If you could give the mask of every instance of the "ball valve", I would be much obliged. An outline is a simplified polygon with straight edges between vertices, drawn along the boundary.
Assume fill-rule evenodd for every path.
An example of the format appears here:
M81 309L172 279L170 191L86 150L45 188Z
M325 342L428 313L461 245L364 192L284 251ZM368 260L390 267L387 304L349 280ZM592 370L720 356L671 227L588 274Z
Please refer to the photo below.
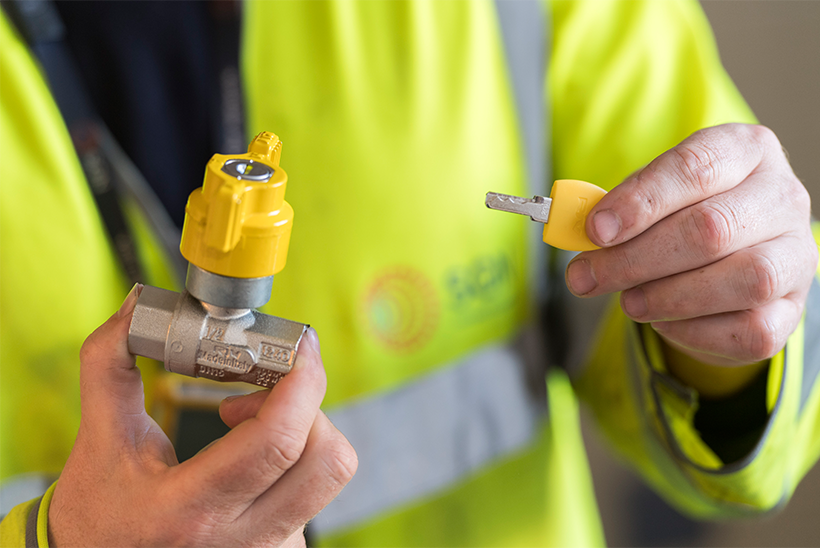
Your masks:
M214 155L207 164L203 186L192 193L188 200L180 247L182 254L189 263L185 290L181 293L149 286L144 287L137 301L128 335L128 348L131 353L162 361L169 372L227 382L241 381L270 388L291 370L301 338L308 325L264 314L254 310L269 301L274 275L285 267L294 211L284 199L287 176L279 165L282 144L276 135L263 131L252 141L245 155Z

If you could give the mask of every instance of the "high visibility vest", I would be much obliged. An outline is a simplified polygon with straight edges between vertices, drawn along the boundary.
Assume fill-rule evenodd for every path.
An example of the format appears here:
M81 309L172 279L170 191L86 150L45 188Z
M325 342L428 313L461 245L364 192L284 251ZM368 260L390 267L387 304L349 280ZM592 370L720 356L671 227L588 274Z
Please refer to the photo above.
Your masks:
M578 427L577 402L565 372L551 368L539 378L527 373L521 345L536 313L537 266L526 220L485 210L482 203L486 190L522 195L550 176L534 162L522 92L516 88L516 58L498 5L488 2L250 2L245 6L242 71L248 111L248 134L273 129L285 142L283 161L290 176L287 199L297 211L286 270L277 275L267 312L311 323L320 335L329 384L324 408L360 454L359 472L347 489L310 524L322 545L601 545L603 540ZM114 310L127 290L59 115L30 56L3 19L0 69L2 170L0 325L0 471L5 479L29 472L59 473L79 424L77 353L83 339ZM538 15L545 30L543 65L542 151L552 151L552 178L584 178L609 188L696 129L724 122L754 119L720 66L706 20L695 2L576 2L541 3ZM602 387L582 374L579 385L606 395L626 427L620 449L633 455L663 491L671 456L655 451L654 432L637 424L645 414L638 393L619 378ZM591 350L588 371L624 371L635 362L635 330L614 307ZM151 284L168 286L160 255L136 210L127 210L140 237ZM692 488L685 496L706 508Z

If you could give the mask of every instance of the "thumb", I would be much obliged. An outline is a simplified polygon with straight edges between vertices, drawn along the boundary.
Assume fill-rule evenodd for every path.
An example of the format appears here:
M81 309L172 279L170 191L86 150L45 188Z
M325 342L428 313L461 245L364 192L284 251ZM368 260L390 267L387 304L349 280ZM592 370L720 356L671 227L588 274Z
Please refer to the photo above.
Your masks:
M108 422L124 415L137 415L144 412L144 394L140 373L136 366L136 358L128 352L127 341L131 318L138 298L143 286L136 283L129 293L119 310L85 340L80 353L81 370L80 375L82 416L84 421L101 419Z

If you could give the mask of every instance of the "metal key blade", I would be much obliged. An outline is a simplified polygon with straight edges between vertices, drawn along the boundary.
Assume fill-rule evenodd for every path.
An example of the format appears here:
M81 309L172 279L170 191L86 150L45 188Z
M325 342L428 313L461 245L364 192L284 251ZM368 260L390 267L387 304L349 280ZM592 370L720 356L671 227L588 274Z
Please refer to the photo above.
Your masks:
M551 203L551 199L541 196L535 196L531 199L524 198L516 196L492 192L486 194L485 204L488 208L503 211L520 214L528 216L533 220L542 223L548 222Z

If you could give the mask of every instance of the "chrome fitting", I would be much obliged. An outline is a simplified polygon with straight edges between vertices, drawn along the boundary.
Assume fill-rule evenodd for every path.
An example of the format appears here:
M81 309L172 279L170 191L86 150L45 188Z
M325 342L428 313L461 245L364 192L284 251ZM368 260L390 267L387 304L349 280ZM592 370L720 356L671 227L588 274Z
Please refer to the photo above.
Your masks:
M262 306L270 300L273 282L273 276L254 278L240 278L224 276L210 272L189 263L186 281L186 288L189 293L201 301L215 306L227 308L257 308Z
M128 335L128 352L164 362L166 370L193 377L203 377L224 382L244 382L270 388L292 369L301 339L308 325L261 313L246 306L222 306L209 302L202 302L187 291L180 293L144 285L135 307ZM245 303L252 300L235 299L223 301L233 305ZM189 282L192 269L202 270L192 265L189 269Z

